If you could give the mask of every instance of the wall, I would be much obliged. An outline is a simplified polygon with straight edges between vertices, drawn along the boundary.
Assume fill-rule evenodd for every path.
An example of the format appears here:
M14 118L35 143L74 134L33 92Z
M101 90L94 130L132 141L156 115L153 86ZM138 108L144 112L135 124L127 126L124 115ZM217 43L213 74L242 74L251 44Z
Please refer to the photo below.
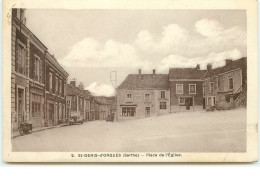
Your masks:
M168 90L164 90L166 93L166 98L164 99L160 99L160 90L147 90L149 89L143 90L129 90L119 89L117 92L117 110L118 119L125 119L132 118L134 117L123 117L122 112L122 107L124 107L131 106L136 107L136 113L134 118L140 118L144 117L146 116L145 111L146 107L150 107L150 116L154 116L168 113L170 108L169 101L170 97L170 93ZM166 102L167 109L165 110L159 110L159 102L163 102L161 101ZM132 94L132 98L130 102L127 98L128 93ZM150 94L150 99L148 100L145 99L145 94Z
M179 98L182 97L189 97L193 98L193 106L189 108L191 109L189 110L202 110L203 108L203 100L202 87L203 81L170 81L170 96L171 112L186 111L186 106L179 105ZM183 84L183 94L176 94L176 84ZM190 94L189 91L189 84L196 84L196 94Z
M25 121L30 119L29 110L29 82L28 76L25 75L20 73L17 73L16 70L17 63L16 62L16 39L19 38L19 40L26 46L24 47L28 47L29 43L29 41L25 35L22 32L20 36L20 31L16 26L16 24L14 20L12 20L11 35L11 44L12 42L11 50L11 81L11 111L12 131L17 131L18 129L18 120L19 122L18 115L17 102L18 98L17 96L18 88L23 89L24 91L24 117Z
M231 102L227 102L226 99L226 94L230 94L238 92L238 91L241 87L243 82L242 77L242 69L236 69L236 70L222 74L217 75L219 76L210 77L206 79L205 78L206 92L205 96L206 100L206 105L209 106L210 106L207 101L208 101L208 97L216 97L216 105L219 107L225 107L227 108L232 106ZM214 83L214 92L212 93L209 92L209 83L212 82ZM232 77L233 77L233 90L230 90L229 87L229 78Z

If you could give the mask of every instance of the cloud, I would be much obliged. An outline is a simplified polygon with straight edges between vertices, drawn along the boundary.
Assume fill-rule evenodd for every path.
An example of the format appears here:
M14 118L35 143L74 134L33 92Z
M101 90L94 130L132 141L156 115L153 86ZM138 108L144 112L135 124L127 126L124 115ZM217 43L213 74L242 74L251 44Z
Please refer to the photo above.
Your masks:
M142 65L142 61L137 56L135 48L131 45L126 43L122 43L114 40L110 40L106 41L104 45L102 45L96 40L92 38L85 38L80 41L70 48L69 52L61 61L62 64L66 66L85 67L100 67L98 68L107 67L120 67L125 66L129 67L130 66L134 67Z
M194 23L194 29L188 30L177 24L170 24L162 28L161 34L157 36L152 34L148 31L141 31L134 42L134 46L139 50L144 53L150 52L151 53L165 55L171 54L180 55L187 57L193 57L210 54L212 52L221 52L235 48L246 50L246 31L242 30L239 26L234 26L229 28L225 28L219 21L212 19L202 19Z
M104 84L100 83L102 84L95 82L93 82L88 86L85 88L90 91L93 95L98 96L111 96L115 94L115 90L113 86L112 85Z
M160 63L156 66L156 69L160 72L167 72L170 66L171 67L181 67L185 68L189 67L193 67L195 68L197 64L200 64L201 68L202 69L206 69L206 65L209 63L211 63L213 68L219 67L224 65L225 63L225 59L230 59L235 60L241 58L242 56L241 52L237 49L232 49L234 50L223 51L225 52L215 53L213 52L203 57L196 57L190 58L179 55L175 55L173 54L166 57L162 59Z
M237 59L245 54L247 42L246 36L246 32L238 26L226 27L218 21L214 19L206 19L201 19L194 23L194 27L189 30L177 24L172 23L164 26L158 34L154 34L147 30L140 31L135 38L127 43L123 43L112 39L108 40L104 43L101 43L95 39L87 37L72 46L66 56L60 61L63 65L68 67L95 68L106 68L110 67L125 68L141 68L148 71L154 68L164 72L170 67L194 67L198 64L201 64L201 69L208 63L212 63L213 67L218 66L223 64L225 59L230 58Z
M202 35L206 37L210 37L218 35L222 33L223 31L223 27L217 20L211 19L202 19L198 21L195 24L196 31Z

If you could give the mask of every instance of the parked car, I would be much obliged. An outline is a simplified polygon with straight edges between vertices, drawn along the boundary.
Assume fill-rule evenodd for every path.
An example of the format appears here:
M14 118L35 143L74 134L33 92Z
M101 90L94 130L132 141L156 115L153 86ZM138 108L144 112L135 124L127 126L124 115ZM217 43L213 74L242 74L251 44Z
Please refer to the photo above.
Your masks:
M79 124L83 124L83 118L80 114L79 112L71 112L70 118L69 121L69 125Z

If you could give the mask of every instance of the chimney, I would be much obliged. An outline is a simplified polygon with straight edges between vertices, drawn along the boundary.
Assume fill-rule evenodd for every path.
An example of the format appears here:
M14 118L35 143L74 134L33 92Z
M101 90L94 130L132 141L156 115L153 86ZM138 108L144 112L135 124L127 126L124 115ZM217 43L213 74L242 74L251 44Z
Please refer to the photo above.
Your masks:
M212 69L212 64L207 64L207 69L208 71Z
M196 69L199 70L200 70L200 64L197 64Z
M138 72L140 76L141 74L141 69L138 69Z
M230 64L231 62L232 64L232 60L230 59L226 59L225 62L226 60L226 65Z
M82 92L84 90L84 86L82 82L81 81L78 87Z
M76 86L76 81L75 80L71 80L70 83L70 85L74 86L75 88Z
M157 74L156 73L156 70L154 68L153 70L153 75Z

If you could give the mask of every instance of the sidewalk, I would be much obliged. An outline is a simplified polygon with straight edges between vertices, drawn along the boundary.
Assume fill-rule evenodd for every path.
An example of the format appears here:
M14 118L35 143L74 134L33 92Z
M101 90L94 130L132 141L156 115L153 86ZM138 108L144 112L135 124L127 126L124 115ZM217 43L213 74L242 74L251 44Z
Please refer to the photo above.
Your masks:
M58 128L66 126L68 126L68 124L61 124L59 125L47 127L42 127L34 128L32 129L32 133L35 132L41 131L54 128ZM16 131L12 133L12 139L17 137L21 136L19 132L20 131Z

